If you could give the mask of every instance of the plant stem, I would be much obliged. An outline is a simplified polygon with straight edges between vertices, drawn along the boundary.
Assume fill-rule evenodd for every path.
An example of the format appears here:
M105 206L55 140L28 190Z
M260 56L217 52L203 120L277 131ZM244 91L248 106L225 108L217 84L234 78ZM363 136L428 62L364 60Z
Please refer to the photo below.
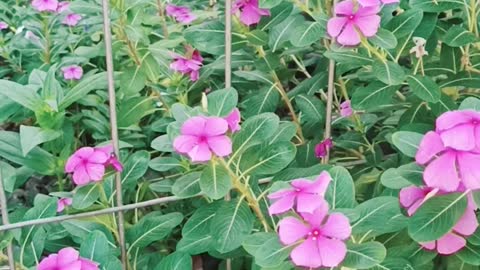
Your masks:
M168 28L166 22L166 18L165 14L161 0L157 0L157 2L158 12L161 19L162 25L162 29L164 36L165 39L168 39L169 35Z
M226 169L230 176L232 180L232 184L234 188L240 192L256 215L260 220L266 232L270 230L269 226L261 210L259 203L246 184L242 183L238 176L233 172L224 159L220 158L218 159L220 164Z

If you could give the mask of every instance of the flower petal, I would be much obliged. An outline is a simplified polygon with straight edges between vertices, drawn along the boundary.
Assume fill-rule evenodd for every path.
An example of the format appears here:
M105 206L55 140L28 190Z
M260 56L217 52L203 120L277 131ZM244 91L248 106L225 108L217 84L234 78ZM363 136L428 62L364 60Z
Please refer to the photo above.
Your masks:
M81 186L81 185L85 185L89 183L91 179L86 170L85 164L84 166L83 164L81 165L76 167L72 177L75 184Z
M333 17L328 20L327 27L328 34L332 37L336 37L340 34L348 20L347 17Z
M365 7L376 6L380 4L380 1L378 0L358 0L358 2L361 6Z
M411 186L403 188L402 188L399 194L399 197L400 203L404 208L408 208L412 206L415 202L423 200L425 196L424 190L422 188L415 186Z
M292 250L291 255L292 260L295 265L300 266L314 268L320 267L322 264L322 262L318 248L317 241L312 240L312 238L309 238Z
M462 111L450 111L446 112L439 116L436 120L436 130L439 131L443 131L454 127L458 125L463 124L469 123L476 119L478 120L480 118L479 113L471 110L464 110Z
M325 237L319 237L318 242L318 248L323 266L330 267L335 267L339 265L344 259L347 252L346 244L342 241L334 239L330 239Z
M353 1L351 0L345 0L347 1L342 1L336 4L335 7L335 14L346 15L346 16L354 14L354 8L355 6Z
M442 131L440 135L445 146L446 147L450 147L456 150L464 151L468 151L472 150L476 147L475 134L475 126L471 124L462 124L454 127L450 129Z
M256 8L251 5L246 5L242 10L240 17L241 22L248 26L255 24L256 24L260 21L261 17L261 16L258 11L258 8Z
M174 149L179 153L185 154L191 151L199 142L198 137L190 135L181 135L176 138L175 139L173 143Z
M78 165L82 163L83 159L79 157L80 156L73 154L75 155L70 156L66 163L65 168L65 172L69 173L73 172Z
M312 213L318 208L322 206L322 204L328 204L323 197L316 194L302 193L297 194L297 206L296 208L298 213Z
M184 135L192 135L197 136L202 135L204 134L205 126L207 122L207 118L205 117L198 116L190 118L184 122L181 128L181 134Z
M318 194L322 196L324 196L332 179L329 173L325 171L323 171L315 180L315 181L309 184L304 191L311 193Z
M460 181L459 177L457 173L456 162L456 153L449 151L447 151L435 160L430 163L426 168L424 172L423 177L425 182L429 187L438 188L445 191L455 191L458 187Z
M188 156L190 157L193 162L202 162L209 161L211 158L212 154L210 149L207 143L201 143L192 148L192 150L188 152Z
M324 225L321 230L323 236L324 235L332 238L344 240L351 236L351 227L348 219L345 215L338 213L332 213L334 214L330 214L325 224Z
M465 213L460 219L454 227L453 230L458 233L464 236L469 236L473 234L476 230L477 229L479 224L475 214L475 211L472 209L468 209L468 207Z
M98 164L90 163L85 165L85 167L90 179L94 181L98 181L102 180L105 172L105 166L102 164Z
M380 25L381 18L377 15L371 15L373 16L369 16L359 17L355 19L355 23L358 28L363 34L366 37L374 37L377 32Z
M102 151L98 150L96 150L89 156L88 161L89 163L93 163L102 164L108 161L110 157L111 156Z
M307 235L310 230L309 227L299 220L293 217L287 217L283 219L278 223L280 241L284 244L287 245L294 243Z
M230 155L232 152L232 143L229 137L223 135L221 136L210 137L206 140L210 148L217 156L222 157Z
M359 44L360 42L360 37L356 30L355 29L353 24L351 23L347 23L344 28L344 29L337 38L337 42L341 44L341 45L350 46L354 46Z
M312 228L320 228L324 221L324 220L328 213L329 207L327 202L323 199L324 203L320 204L320 206L311 213L306 212L302 213L300 213L301 215L304 219L306 221L310 224Z
M222 118L216 117L209 117L206 122L204 131L206 136L213 136L224 135L228 130L228 122Z
M52 254L42 260L37 266L37 270L52 270L57 269L57 259L58 255L56 254Z
M431 131L426 133L422 139L415 157L417 163L422 165L428 162L436 155L445 149L442 141L440 136L435 131Z
M58 254L57 264L59 268L70 264L73 262L77 261L79 257L79 252L76 250L70 247L66 247L68 248L64 248L59 251Z
M466 243L466 241L464 238L453 233L449 233L438 240L437 241L437 250L439 254L445 255L449 255L454 253L465 247Z
M480 155L466 152L461 152L457 154L458 163L460 174L461 180L464 186L468 189L480 189Z
M293 207L296 196L292 193L289 194L279 199L269 206L268 210L270 215L274 215L284 213L288 211Z

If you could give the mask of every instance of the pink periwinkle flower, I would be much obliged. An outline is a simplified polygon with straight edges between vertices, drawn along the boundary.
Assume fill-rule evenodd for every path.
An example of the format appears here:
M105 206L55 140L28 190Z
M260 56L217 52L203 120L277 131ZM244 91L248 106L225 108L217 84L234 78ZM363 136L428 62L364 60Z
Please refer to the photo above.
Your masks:
M353 110L351 106L351 102L352 101L348 100L343 102L340 104L340 115L343 117L351 117L349 116L353 115Z
M33 0L32 2L32 6L38 11L42 12L43 11L50 11L55 12L57 9L58 5L58 1L56 0Z
M381 4L389 4L398 3L401 1L397 0L358 0L358 3L363 7L379 6Z
M83 68L77 65L70 65L72 66L68 66L64 67L61 69L63 73L65 81L66 80L80 80L83 76Z
M64 1L60 2L59 1L56 12L59 13L65 12L65 11L69 10L70 4L70 2Z
M269 195L268 198L271 199L276 200L269 208L269 214L272 215L284 213L292 209L296 201L296 210L300 213L311 213L316 209L327 203L324 198L326 192L331 179L329 173L325 171L320 174L314 182L306 179L296 179L291 182L291 189L286 189L275 192Z
M205 162L210 160L212 156L212 152L216 155L220 157L228 156L232 151L232 143L229 137L225 135L229 127L227 121L218 117L211 117L197 116L189 119L183 124L180 131L181 135L176 138L173 143L174 148L178 153L185 154L194 162Z
M443 114L436 119L436 131L440 136L445 147L449 147L456 150L465 151L473 151L480 152L480 113L472 110L465 110L461 111L450 111Z
M229 115L224 118L227 122L230 130L233 134L241 129L240 124L239 124L241 120L241 116L240 112L238 108L236 108L232 110L232 111Z
M436 250L440 254L445 255L449 255L455 253L460 250L466 246L466 242L465 237L473 234L479 226L474 209L467 207L466 211L461 218L453 228L452 231L448 233L439 239L435 241L419 243L426 249L429 250Z
M270 16L270 11L267 9L263 9L259 8L259 5L258 0L237 0L234 5L232 10L233 12L240 11L240 21L244 24L248 26L255 24L257 24L260 20L262 15L263 16Z
M57 254L52 254L42 260L37 266L37 270L98 270L99 268L97 263L81 257L79 256L79 252L74 249L70 247L61 249Z
M365 7L359 6L356 10L354 0L347 0L337 4L335 7L335 11L336 17L329 19L327 26L327 30L330 36L336 38L337 42L346 46L353 46L358 45L361 41L362 35L366 37L371 37L376 34L380 25L381 17L376 14L380 11L380 6Z
M65 171L68 173L73 173L73 180L76 185L86 185L92 181L95 182L102 180L107 166L112 166L116 171L121 171L122 167L116 158L112 157L111 152L108 152L107 147L94 148L90 147L82 147L75 152L67 161L65 167Z
M114 152L114 149L112 145L108 145L106 146L98 147L95 149L103 152L109 156L109 158L105 163L106 166L112 166L115 171L122 172L123 170L123 166L119 160L118 159Z
M323 141L317 144L314 149L315 155L317 158L321 158L325 157L328 153L328 152L333 146L333 142L331 138L328 138Z
M444 142L438 133L430 131L422 139L415 157L418 164L426 166L423 176L424 181L427 186L440 189L446 191L454 191L458 189L461 183L466 189L480 189L480 163L480 154L473 152L456 150L450 147L446 147ZM457 141L467 140L460 131L457 135Z
M0 21L0 30L3 30L8 29L8 24L2 21Z
M188 74L190 77L191 81L197 81L199 77L199 71L202 65L203 59L198 50L194 50L191 57L189 58L184 57L176 54L174 56L174 61L170 64L170 68L175 71L179 72L184 75Z
M72 205L73 201L72 198L60 198L57 202L57 212L61 212L66 208L64 207L68 206Z
M340 213L333 213L328 216L328 204L323 204L312 213L300 213L304 220L300 220L293 217L287 217L281 220L278 224L280 241L285 245L291 245L299 241L303 240L300 244L293 249L290 255L294 264L298 266L314 268L323 267L336 267L344 260L347 250L344 240L348 239L351 234L351 228L348 218Z
M195 20L197 18L191 12L191 11L188 7L182 6L178 6L171 4L167 4L166 9L166 14L175 18L175 20L181 23L185 24L189 24Z
M74 26L78 24L78 23L82 18L82 16L78 14L72 13L67 15L66 15L62 22L64 24L70 26Z
M400 189L399 197L400 203L402 207L406 208L409 216L412 216L420 206L424 204L427 200L431 198L437 194L439 194L439 189L428 187L424 187L411 186Z

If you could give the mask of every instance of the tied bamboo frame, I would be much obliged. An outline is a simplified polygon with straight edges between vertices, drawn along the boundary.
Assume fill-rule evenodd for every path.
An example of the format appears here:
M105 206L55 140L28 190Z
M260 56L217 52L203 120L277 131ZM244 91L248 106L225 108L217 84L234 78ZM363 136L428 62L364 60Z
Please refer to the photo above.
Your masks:
M126 269L128 262L125 243L124 224L124 219L123 212L140 208L182 200L183 199L175 196L171 196L163 197L133 204L123 205L122 194L122 186L120 173L116 172L115 179L116 206L100 210L71 215L65 215L13 223L9 223L7 201L4 190L2 173L0 171L0 205L3 225L0 226L0 232L32 226L42 225L70 220L110 214L116 214L118 222L119 243L121 252L122 269ZM119 142L116 109L115 89L112 44L112 38L109 13L109 0L102 0L103 28L106 53L106 57L108 89L110 116L111 137L115 155L119 156ZM231 85L232 32L232 0L225 0L225 87L230 89ZM334 86L334 76L335 62L330 60L328 70L329 70L326 115L325 139L331 137L331 124L332 106ZM15 264L13 254L12 244L10 242L7 247L8 268L1 267L0 270L6 269L15 270ZM263 179L258 182L264 184L270 182L270 179ZM227 269L231 269L231 261L227 258ZM328 153L323 162L328 164ZM224 199L229 200L229 195Z

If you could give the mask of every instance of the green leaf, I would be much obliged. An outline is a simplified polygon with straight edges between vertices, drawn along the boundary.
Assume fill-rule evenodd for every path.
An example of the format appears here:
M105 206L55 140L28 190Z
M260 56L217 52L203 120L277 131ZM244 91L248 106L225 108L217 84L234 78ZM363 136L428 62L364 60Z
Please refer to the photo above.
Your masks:
M27 126L21 125L20 128L20 140L22 148L22 152L24 157L36 146L45 142L51 141L61 136L62 132L60 131L45 129L40 128L31 126Z
M183 198L187 198L197 196L201 192L200 183L200 179L201 175L200 172L192 172L192 173L184 175L177 179L172 187L172 193L178 197ZM157 183L151 184L150 188L155 191L155 186L162 183L158 182Z
M401 176L395 168L389 168L382 174L380 180L382 184L383 185L388 188L393 189L400 189L411 185L411 183L406 179Z
M416 242L424 242L433 241L438 239L450 231L457 223L464 213L467 205L467 193L453 193L455 194L442 195L436 196L427 200L415 213L409 220L408 229L409 234Z
M379 197L376 197L362 203L355 208L355 212L361 217L352 224L352 233L357 234L368 233L368 236L380 235L381 234L398 231L404 228L407 224L406 218L401 214L398 199L399 198L387 196L383 196Z
M442 41L451 47L460 47L472 43L476 41L476 39L475 35L467 30L463 27L458 25L455 25L450 28L444 36Z
M295 97L295 101L301 112L301 118L302 122L306 122L310 125L314 125L323 123L324 119L325 107L323 103L317 98L313 96L299 95Z
M480 76L479 74L471 73L464 71L463 71L456 74L441 82L440 87L440 88L444 88L448 87L457 86L472 88L477 88L480 82Z
M279 118L276 114L270 113L265 113L252 117L248 119L243 123L241 131L235 134L233 138L233 146L234 152L241 152L253 145L259 144L263 142L268 140L274 133L278 129L279 123Z
M110 248L116 248L116 244L111 233L105 226L105 225L90 221L78 220L68 220L60 223L71 236L74 241L78 243L82 243L93 231L101 231L107 237Z
M185 224L182 229L182 238L177 246L177 250L187 252L190 254L199 254L205 252L209 250L214 238L210 230L212 221L215 216L218 209L220 205L219 203L214 203L204 206L196 210L192 216L188 220Z
M467 245L461 250L457 253L456 254L462 261L468 264L479 266L480 264L480 250L478 246L475 246L469 243L467 243Z
M402 84L405 78L405 74L401 66L396 63L389 61L384 62L380 61L375 61L372 67L373 73L379 80L388 85L397 85Z
M118 126L121 128L125 128L129 127L133 125L137 125L142 118L147 115L152 114L155 110L153 100L151 97L133 97L126 100L122 100L118 105L117 113L118 115Z
M399 132L395 132L392 136L392 141L395 146L405 155L409 157L415 157L416 154L421 141L424 135L419 133L407 131L397 131Z
M368 243L356 244L350 243L347 247L347 254L345 259L342 264L344 266L355 269L368 269L373 267L379 264L385 259L387 252L386 248L382 244L378 242L366 242Z
M291 163L295 157L296 151L296 147L290 142L286 141L282 141L271 144L263 144L259 147L250 147L242 154L239 165L243 173L252 175L265 174L273 174L280 171Z
M343 167L339 166L335 166L329 170L332 180L328 187L327 191L325 196L330 205L331 209L344 208L352 208L356 205L355 194L355 189L353 180L349 172Z
M94 90L101 90L107 88L107 72L102 72L88 77L84 77L78 84L68 91L64 97L59 105L59 110L62 111L77 101L84 97L89 93Z
M425 12L440 12L449 10L454 9L461 8L465 5L463 1L455 0L435 0L437 1L433 2L430 0L410 0L409 4L410 4L411 8L415 10L422 10Z
M173 152L173 142L169 139L168 135L161 135L154 139L151 143L151 147L156 150L158 151L167 152Z
M472 235L467 239L470 244L471 242L471 244L476 246L480 246L480 228L479 226L473 235Z
M339 52L327 51L323 54L328 58L334 60L339 63L347 63L356 66L363 66L370 65L373 63L373 59L370 57L362 55L358 53L352 52Z
M162 259L162 260L159 265L154 269L156 270L181 270L192 269L192 259L189 254L177 251L173 253Z
M100 184L95 183L80 187L75 193L73 197L73 200L72 207L79 210L87 208L94 204L100 196L101 195L101 191Z
M422 20L423 16L422 10L413 8L404 12L399 15L394 17L391 21L389 21L385 27L388 31L389 30L398 38L404 37L410 35L415 30Z
M252 45L261 46L268 44L269 38L268 34L266 32L256 29L252 31L251 31L246 34L247 38L247 39Z
M108 257L112 256L112 251L107 238L103 232L96 230L89 234L87 238L82 242L80 249L80 255L81 257L101 264L102 266L108 262Z
M22 149L19 134L14 132L4 131L0 131L0 156L10 161L27 167L34 170L39 173L45 175L51 175L55 174L56 166L56 158L49 153L38 147L34 147L25 157L20 149Z
M373 270L408 270L415 269L409 261L405 259L401 258L394 258L388 257L376 266L370 269Z
M152 211L150 214L144 217L136 224L130 228L126 232L126 239L129 244L128 254L135 248L142 248L147 246L153 242L163 239L168 236L173 229L181 223L183 219L183 215L178 212L171 213L163 215L156 215Z
M242 103L242 107L249 109L244 111L243 110L242 114L245 118L249 118L256 115L267 112L275 112L279 103L280 99L280 95L275 85L271 85L271 87L266 88L262 88L255 92L245 97L245 99Z
M120 91L127 96L133 96L137 94L145 87L145 83L147 79L145 72L143 72L142 66L136 66L134 67L130 67L123 71L119 77L120 79Z
M290 42L296 47L303 47L308 46L318 41L325 36L326 30L326 25L320 22L316 21L314 22L304 22L296 26L290 38Z
M272 8L280 4L284 0L259 0L259 8L268 9Z
M174 169L178 169L182 168L182 166L181 162L177 159L173 157L159 157L152 159L149 163L149 167L154 170L156 171L163 172L168 171Z
M233 200L228 202L223 202L219 209L217 211L211 223L211 232L214 232L215 238L215 243L214 247L218 252L225 253L233 250L239 247L250 233L253 228L254 217L249 207L245 202L237 200Z
M287 19L272 28L269 35L269 46L272 50L272 52L275 52L282 48L285 43L290 40L294 32L294 29L300 25L304 22L304 18L301 16L288 16Z
M296 126L294 123L290 122L280 122L279 128L277 129L276 133L270 140L269 144L273 144L277 142L286 141L291 141L292 139L296 134Z
M424 168L420 166L414 162L407 164L401 166L396 169L397 173L403 178L411 183L411 184L419 186L423 185L423 176Z
M293 8L293 4L288 2L284 2L270 10L271 16L268 17L264 17L261 21L258 27L260 30L264 31L273 27L286 20L292 12Z
M211 93L207 96L208 102L208 112L212 115L216 116L223 117L227 116L237 106L238 100L238 95L237 91L233 88L217 90Z
M49 69L42 88L41 94L43 99L54 111L58 111L58 105L60 101L63 97L63 90L61 86L57 80L55 79L57 67L57 65L53 65Z
M384 49L392 49L396 48L397 44L397 39L393 33L385 29L379 27L378 31L374 37L369 38L369 41L373 43L372 44Z
M398 90L398 86L391 86L378 82L373 82L365 87L361 87L356 89L352 97L352 107L357 110L368 110L366 111L377 109L382 105L386 105L391 103L392 95Z
M464 100L463 100L459 107L459 110L471 110L480 111L480 99L472 97L468 97Z
M200 179L200 185L202 192L212 199L216 200L222 198L229 192L232 187L232 181L230 176L227 170L222 166L215 162L211 162L202 172Z
M9 192L13 192L15 188L16 176L16 169L12 166L6 162L0 161L0 176L3 181L3 183L4 191Z
M251 255L255 258L255 263L260 266L265 267L274 267L282 263L289 255L291 251L291 246L283 246L280 242L277 233L265 233L261 232L250 235L246 238L242 245L245 250Z
M35 90L31 88L11 81L5 80L0 80L0 94L8 98L30 110L35 111L39 110L43 107L44 103L41 98L36 92Z
M408 74L407 81L410 87L410 89L413 93L424 101L431 102L435 103L439 101L441 96L441 92L439 86L429 77L425 77L418 75L413 76Z
M121 174L121 178L122 184L127 185L135 184L137 180L144 176L148 168L150 157L149 151L142 150L136 152L129 156L128 160L124 164L123 170Z

